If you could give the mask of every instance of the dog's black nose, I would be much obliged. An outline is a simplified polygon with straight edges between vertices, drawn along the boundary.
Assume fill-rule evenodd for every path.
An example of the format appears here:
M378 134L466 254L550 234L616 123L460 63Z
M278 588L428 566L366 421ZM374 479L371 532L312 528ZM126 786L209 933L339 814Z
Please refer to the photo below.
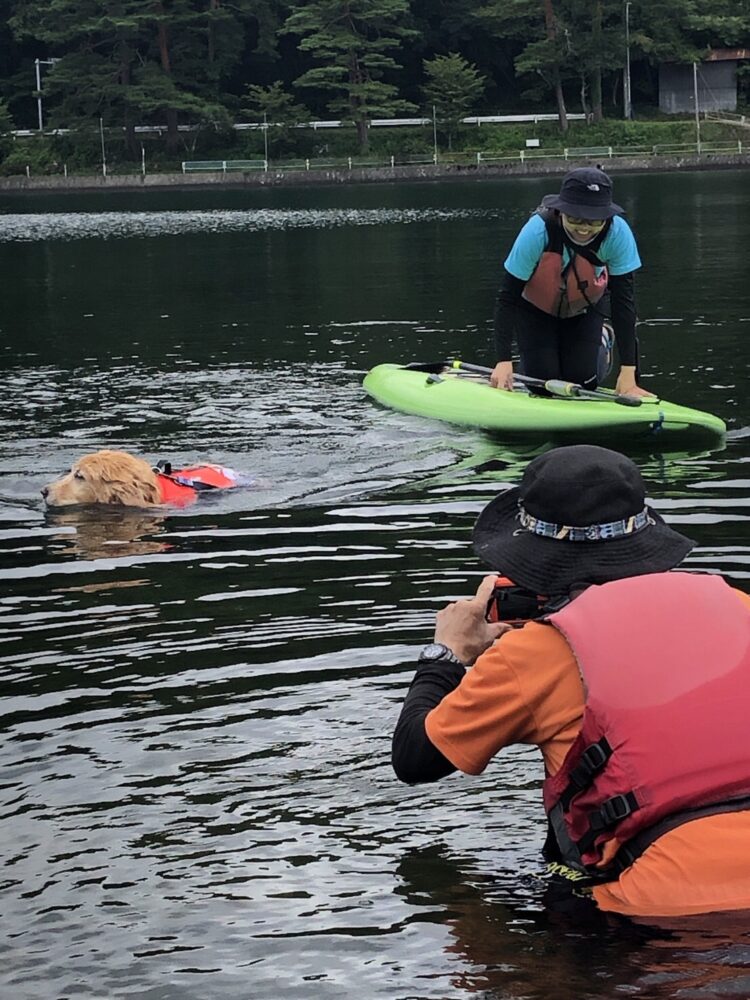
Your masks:
M49 488L46 486L40 490L42 496L46 499L46 496L47 498L49 492Z

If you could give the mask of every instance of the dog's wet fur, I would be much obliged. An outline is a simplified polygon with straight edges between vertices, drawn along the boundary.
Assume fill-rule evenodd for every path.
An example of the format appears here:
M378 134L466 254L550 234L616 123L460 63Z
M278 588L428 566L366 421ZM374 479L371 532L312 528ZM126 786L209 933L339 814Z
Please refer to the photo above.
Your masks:
M113 450L103 450L80 457L66 475L44 487L41 492L48 506L53 507L94 504L117 504L126 506L149 507L161 505L157 475L147 461L126 452Z

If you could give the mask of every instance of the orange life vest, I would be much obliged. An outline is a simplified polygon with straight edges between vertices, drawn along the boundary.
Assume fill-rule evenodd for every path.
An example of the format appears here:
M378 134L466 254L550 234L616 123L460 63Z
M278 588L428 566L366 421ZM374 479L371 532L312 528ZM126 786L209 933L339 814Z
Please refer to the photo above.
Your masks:
M523 298L544 312L559 318L570 318L585 312L587 308L600 300L606 291L608 280L607 267L597 258L596 253L610 229L610 220L587 246L579 246L566 239L559 214L543 208L539 213L544 220L547 233L547 247L542 254L538 264L522 291ZM569 262L563 266L563 252L566 247L569 254Z
M238 473L224 467L212 465L201 465L173 471L168 463L163 463L164 468L157 467L157 477L160 494L160 502L182 506L192 503L197 497L199 492L209 489L227 489L240 485Z
M750 756L747 751L747 730L750 713L750 612L721 577L677 572L635 577L592 587L548 619L565 637L578 661L586 697L581 729L558 774L546 780L543 794L551 831L546 853L570 867L607 880L614 878L662 833L699 816L750 808Z

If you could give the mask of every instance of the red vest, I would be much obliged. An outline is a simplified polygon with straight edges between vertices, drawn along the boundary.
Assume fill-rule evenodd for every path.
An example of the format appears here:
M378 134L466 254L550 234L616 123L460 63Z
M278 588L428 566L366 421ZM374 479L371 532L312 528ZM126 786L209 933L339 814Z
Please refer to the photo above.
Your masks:
M625 844L615 876L638 854L628 854L627 842L642 842L639 852L652 840L644 831L661 832L699 815L750 807L750 759L747 736L750 719L750 610L720 577L673 572L635 577L590 588L549 620L564 636L577 658L586 698L581 730L557 775L545 780L544 803L562 860L571 867L596 874L605 844Z
M608 280L607 268L597 261L594 251L600 246L609 229L609 223L590 245L576 249L570 244L566 244L571 259L563 268L563 250L565 246L562 223L547 213L542 216L545 221L548 244L536 268L524 287L522 297L540 310L559 318L570 318L585 312L587 308L600 300L606 291Z
M230 488L238 485L238 478L236 473L229 469L212 465L205 465L172 471L168 474L157 472L157 478L161 497L160 502L183 506L193 502L202 488L217 488L221 489Z

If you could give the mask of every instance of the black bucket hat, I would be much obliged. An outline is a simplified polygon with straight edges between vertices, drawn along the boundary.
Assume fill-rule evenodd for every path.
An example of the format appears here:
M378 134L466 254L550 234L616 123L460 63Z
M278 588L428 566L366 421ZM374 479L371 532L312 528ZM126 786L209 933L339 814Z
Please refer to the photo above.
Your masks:
M544 207L556 209L575 218L591 220L605 220L617 214L622 214L624 210L612 201L612 182L608 175L598 168L583 167L574 169L564 176L559 195L548 195L544 197L542 203Z
M533 460L526 468L519 487L509 489L491 501L478 518L473 531L473 549L483 561L524 588L549 596L567 593L575 584L599 584L632 576L666 571L677 566L696 543L669 527L645 501L645 487L638 467L623 454L590 444L556 448Z

